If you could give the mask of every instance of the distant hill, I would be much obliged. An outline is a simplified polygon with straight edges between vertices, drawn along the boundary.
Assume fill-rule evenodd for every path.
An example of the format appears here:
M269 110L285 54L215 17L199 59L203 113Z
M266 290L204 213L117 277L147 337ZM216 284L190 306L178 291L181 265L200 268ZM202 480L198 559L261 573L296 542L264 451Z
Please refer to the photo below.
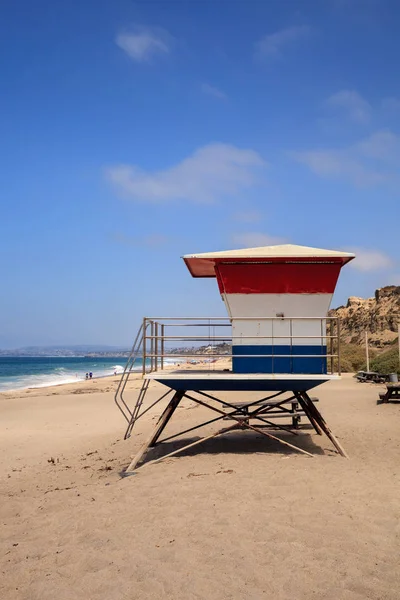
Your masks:
M358 345L363 345L365 341L365 331L367 330L370 345L380 349L390 346L398 336L398 325L400 321L400 286L386 286L375 291L374 297L365 299L357 297L350 297L346 305L331 310L328 315L339 317L341 322L341 340L346 343Z

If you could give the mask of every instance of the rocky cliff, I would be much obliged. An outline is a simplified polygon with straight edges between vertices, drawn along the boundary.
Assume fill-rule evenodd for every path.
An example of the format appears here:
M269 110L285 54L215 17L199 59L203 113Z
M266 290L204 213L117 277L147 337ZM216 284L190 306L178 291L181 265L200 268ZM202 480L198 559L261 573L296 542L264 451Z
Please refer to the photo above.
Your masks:
M368 331L370 344L378 348L383 348L392 342L397 338L400 321L400 286L388 286L377 290L374 297L366 299L355 297L350 297L346 306L341 306L330 311L328 315L340 317L341 323L341 336L342 340L348 343L363 344L365 337L365 331Z

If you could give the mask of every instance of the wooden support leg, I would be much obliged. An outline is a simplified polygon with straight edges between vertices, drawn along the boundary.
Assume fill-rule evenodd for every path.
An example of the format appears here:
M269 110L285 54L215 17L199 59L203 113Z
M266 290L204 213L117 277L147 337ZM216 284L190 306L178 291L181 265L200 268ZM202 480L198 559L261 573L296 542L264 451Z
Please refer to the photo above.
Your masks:
M302 408L310 422L313 427L318 435L322 435L323 431L315 420L313 416L309 410L308 406L304 400L303 399L300 393L298 393L297 398Z
M306 392L301 392L302 399L307 406L309 411L313 418L330 440L337 450L343 457L348 458L349 457L326 423L323 417L314 404L311 400Z
M135 456L126 470L127 473L134 471L136 466L147 452L148 448L154 446L178 405L185 393L184 391L176 391L169 403L157 422L156 426L147 440L143 444L138 452Z

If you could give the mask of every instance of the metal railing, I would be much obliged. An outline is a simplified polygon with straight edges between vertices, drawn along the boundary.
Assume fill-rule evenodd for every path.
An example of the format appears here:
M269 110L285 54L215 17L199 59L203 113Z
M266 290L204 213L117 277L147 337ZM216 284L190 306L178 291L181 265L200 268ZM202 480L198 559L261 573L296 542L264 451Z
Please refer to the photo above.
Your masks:
M172 365L177 369L191 358L194 363L202 362L201 368L212 371L220 368L219 359L226 359L234 363L239 359L270 359L268 373L281 372L274 370L278 359L288 359L285 364L288 368L287 373L292 373L294 360L311 359L321 359L321 373L340 374L340 320L336 317L237 317L233 320L227 317L145 317L137 334L115 395L115 401L128 423L134 422L146 391L149 382L145 381L135 407L131 410L124 399L124 393L130 374L139 372L143 376L149 373L163 370ZM271 352L262 352L255 354L240 352L241 345L246 347L245 340L255 340L266 340L265 346L271 348ZM254 322L260 331L248 335L236 334L238 322ZM313 340L317 341L310 348L318 347L320 351L301 354L295 352L297 342ZM295 335L294 330L299 322L307 325L304 330L314 330L316 335L306 335L302 332ZM289 348L287 352L282 353L282 340L288 341L284 346ZM190 334L186 333L189 327Z
M272 362L272 373L275 359L282 358L296 359L303 358L311 358L326 359L327 372L340 374L340 320L336 317L270 317L266 318L250 317L235 317L234 321L226 317L189 317L185 318L159 317L149 318L145 317L143 321L142 374L163 370L166 365L166 360L178 362L178 359L189 359L206 360L226 358L235 360L239 358L270 358ZM265 340L265 345L271 347L271 353L248 354L239 352L240 345L246 346L246 342L256 338L259 345L260 340ZM264 336L257 333L235 335L235 323L244 321L256 323L260 329L270 329ZM316 335L308 335L303 332L293 334L294 324L304 324L312 321ZM296 342L304 341L307 346L310 340L315 340L308 354L296 354ZM276 348L282 344L290 347L288 352L282 353ZM193 328L190 335L181 332L182 328ZM320 350L317 354L311 350L319 345ZM282 325L286 325L287 332L282 335ZM229 348L222 348L221 344L228 344ZM225 329L229 329L228 333L219 333ZM177 349L178 342L182 347ZM231 353L234 346L236 351Z

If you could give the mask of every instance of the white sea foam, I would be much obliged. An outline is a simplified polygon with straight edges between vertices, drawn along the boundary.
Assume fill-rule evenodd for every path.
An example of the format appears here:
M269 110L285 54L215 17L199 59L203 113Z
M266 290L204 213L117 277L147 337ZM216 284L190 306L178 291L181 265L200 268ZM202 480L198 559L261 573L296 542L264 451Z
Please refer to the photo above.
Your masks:
M173 365L183 362L185 362L186 361L182 358L172 359L174 358L165 358L164 360L164 364L168 364Z
M19 376L11 377L0 382L0 392L31 388L42 388L52 386L79 382L85 380L87 374L80 372L76 372L60 367L56 367L51 373L43 374ZM125 367L121 365L116 365L104 368L95 372L95 378L107 377L116 373L117 375L123 373ZM96 367L96 363L90 366L91 371Z
M17 375L0 379L0 392L31 388L41 388L58 385L76 383L85 380L86 376L84 369L92 371L95 379L115 375L121 375L124 371L125 365L116 364L111 366L102 364L101 362L94 362L87 365L78 364L75 371L71 367L67 368L62 366L54 367L50 373L41 374ZM174 358L170 357L164 359L164 365L175 365L186 361L181 357ZM133 366L131 370L134 372L141 372L142 368L142 361L140 358ZM147 360L148 366L151 362Z
M31 388L39 388L76 382L84 380L84 377L72 374L68 374L64 373L56 373L37 375L30 375L15 377L0 383L0 392Z

